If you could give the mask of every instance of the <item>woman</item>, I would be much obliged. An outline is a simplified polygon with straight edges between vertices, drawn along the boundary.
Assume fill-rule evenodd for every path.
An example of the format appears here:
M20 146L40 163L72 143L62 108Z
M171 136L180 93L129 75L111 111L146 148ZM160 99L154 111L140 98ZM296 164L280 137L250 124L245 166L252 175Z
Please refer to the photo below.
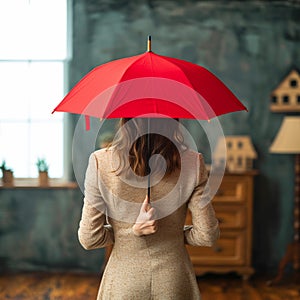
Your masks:
M118 136L110 147L91 153L85 179L85 198L78 233L80 242L85 249L93 249L113 245L113 249L102 278L97 299L132 299L187 300L201 299L195 274L184 244L196 246L212 246L220 234L218 224L211 202L204 198L210 197L206 193L207 173L202 155L187 148L184 144L177 122L172 119L151 119L151 135L145 134L147 125L146 119L122 119ZM146 179L151 170L151 204L148 204ZM193 226L184 226L187 209L191 210ZM153 158L148 165L149 157Z

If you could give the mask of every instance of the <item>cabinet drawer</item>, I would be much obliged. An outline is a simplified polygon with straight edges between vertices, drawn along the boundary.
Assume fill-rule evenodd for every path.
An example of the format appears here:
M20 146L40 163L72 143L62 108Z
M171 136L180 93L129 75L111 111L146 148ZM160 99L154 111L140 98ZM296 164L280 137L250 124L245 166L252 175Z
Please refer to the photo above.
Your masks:
M221 237L216 243L213 247L200 247L186 246L192 262L194 266L200 265L204 266L213 265L217 266L218 265L243 265L245 262L246 237L244 232L230 232L222 234L221 232Z
M228 206L215 205L214 207L216 214L216 216L219 221L219 225L220 229L241 229L245 227L246 225L246 208L242 206L234 206L226 205ZM189 212L188 210L185 224L187 225L191 225L192 223L192 219L190 211Z
M224 177L220 186L213 200L214 202L218 202L222 203L227 202L236 203L243 202L247 200L247 182L244 178L237 176L230 176L228 177Z
M236 206L238 207L232 206L221 207L215 206L216 216L219 221L220 230L221 229L240 229L245 228L245 227L247 223L246 216L246 208L242 206L242 207Z

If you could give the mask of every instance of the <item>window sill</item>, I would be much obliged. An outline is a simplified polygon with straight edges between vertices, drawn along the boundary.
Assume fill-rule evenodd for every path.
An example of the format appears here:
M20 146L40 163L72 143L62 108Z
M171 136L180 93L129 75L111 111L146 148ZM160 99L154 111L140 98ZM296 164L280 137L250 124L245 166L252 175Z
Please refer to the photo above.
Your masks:
M46 186L41 186L40 187L38 178L14 178L14 182L12 186L7 186L0 182L0 189L77 189L78 187L77 183L75 182L71 182L56 178L50 178L49 180L49 184Z

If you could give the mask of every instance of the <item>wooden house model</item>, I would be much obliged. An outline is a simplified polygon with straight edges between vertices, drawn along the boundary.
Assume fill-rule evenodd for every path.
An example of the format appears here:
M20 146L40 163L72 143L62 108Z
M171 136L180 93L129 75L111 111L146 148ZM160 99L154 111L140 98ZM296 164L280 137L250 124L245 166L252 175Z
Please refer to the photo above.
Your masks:
M298 70L293 69L283 80L271 93L271 101L270 108L272 112L300 112L300 75Z
M254 148L249 136L225 136L226 153L226 157L224 154L224 142L220 139L218 143L215 151L213 156L217 164L224 164L224 156L226 159L226 170L230 172L244 172L253 169L253 159L257 158L257 154Z

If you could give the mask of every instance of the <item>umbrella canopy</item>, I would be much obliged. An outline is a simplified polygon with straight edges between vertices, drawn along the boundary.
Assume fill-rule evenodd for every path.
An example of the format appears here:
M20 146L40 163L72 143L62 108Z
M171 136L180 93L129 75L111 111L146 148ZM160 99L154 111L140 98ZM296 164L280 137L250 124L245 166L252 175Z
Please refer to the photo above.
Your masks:
M156 54L151 51L150 37L148 44L148 51L139 55L115 60L96 67L80 80L58 105L53 111L67 112L102 118L139 117L146 114L152 117L159 117L166 115L172 118L203 119L208 119L228 113L247 109L225 85L221 80L205 68L187 61Z
M115 60L96 67L80 80L57 106L53 111L69 112L86 116L86 128L89 129L89 117L108 118L125 118L148 117L148 130L150 126L150 118L155 117L160 118L164 117L208 120L214 117L228 113L247 109L225 85L221 80L205 68L187 61L156 54L151 51L151 36L148 40L148 51L139 55ZM148 178L148 198L150 202L150 172ZM148 133L148 145L150 145L150 137Z

